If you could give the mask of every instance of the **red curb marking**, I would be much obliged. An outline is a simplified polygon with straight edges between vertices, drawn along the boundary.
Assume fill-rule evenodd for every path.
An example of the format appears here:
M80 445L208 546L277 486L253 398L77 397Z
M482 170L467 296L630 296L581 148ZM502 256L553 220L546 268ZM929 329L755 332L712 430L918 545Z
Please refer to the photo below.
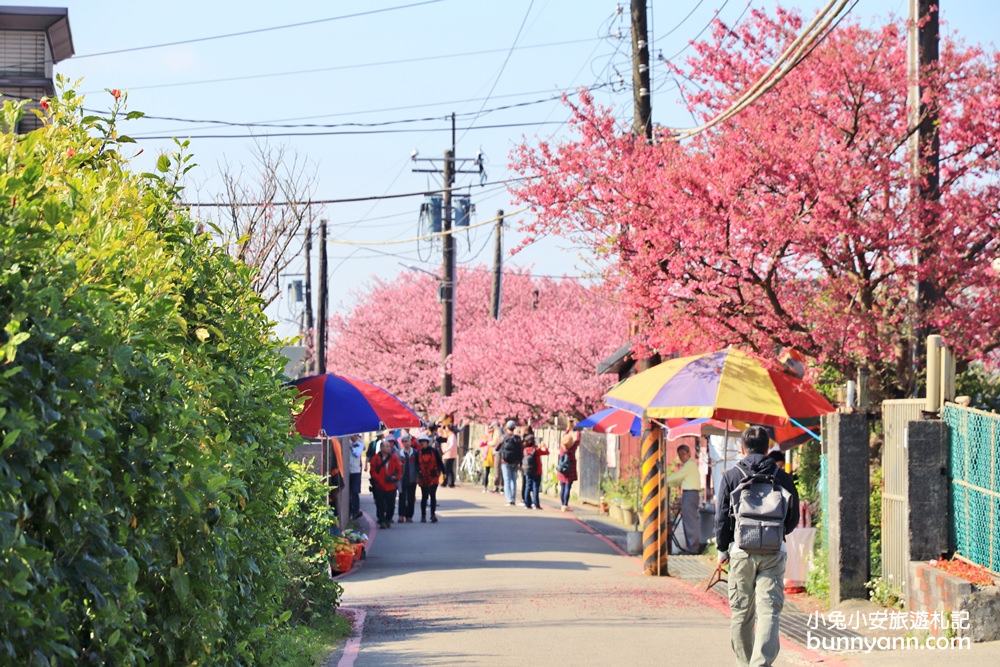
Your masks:
M345 644L343 653L336 667L353 667L355 661L359 655L363 628L367 613L363 609L342 608L339 610L342 615L350 617L352 626L352 636L348 638Z

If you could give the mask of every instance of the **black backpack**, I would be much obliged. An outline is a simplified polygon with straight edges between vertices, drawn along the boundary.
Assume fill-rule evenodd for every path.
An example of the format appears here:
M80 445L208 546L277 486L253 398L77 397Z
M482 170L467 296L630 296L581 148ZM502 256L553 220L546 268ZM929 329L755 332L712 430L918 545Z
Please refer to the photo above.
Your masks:
M526 475L533 476L536 474L536 456L537 448L533 446L525 447L522 463L522 470Z
M743 478L730 494L732 515L735 521L734 542L741 550L751 553L771 553L780 551L785 535L785 527L784 523L791 501L791 494L775 478L774 474L751 474L738 465Z
M520 463L522 457L521 438L515 434L508 434L503 440L500 449L501 457L504 463L511 464L516 464Z

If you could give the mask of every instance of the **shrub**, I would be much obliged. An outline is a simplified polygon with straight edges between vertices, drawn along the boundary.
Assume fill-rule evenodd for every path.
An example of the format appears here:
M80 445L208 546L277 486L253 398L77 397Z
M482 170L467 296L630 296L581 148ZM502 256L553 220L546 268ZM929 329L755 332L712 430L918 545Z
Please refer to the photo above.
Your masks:
M156 174L132 174L123 153L131 140L118 134L117 120L135 117L117 96L111 118L81 117L81 99L70 88L48 102L44 127L26 135L0 134L4 159L0 174L0 661L5 664L221 665L278 664L270 653L277 627L291 616L283 607L289 574L285 557L290 533L280 517L289 470L291 392L280 385L283 364L246 267L231 259L176 206L178 178L192 166L188 155L160 156ZM22 105L4 104L4 127L16 127Z
M342 589L330 576L330 562L334 551L335 539L330 530L338 526L332 507L326 503L328 488L323 478L313 473L304 465L292 463L292 477L287 486L283 516L292 538L286 544L286 557L290 570L288 583L285 588L284 607L292 612L291 621L301 623L308 623L317 617L333 614L337 607Z

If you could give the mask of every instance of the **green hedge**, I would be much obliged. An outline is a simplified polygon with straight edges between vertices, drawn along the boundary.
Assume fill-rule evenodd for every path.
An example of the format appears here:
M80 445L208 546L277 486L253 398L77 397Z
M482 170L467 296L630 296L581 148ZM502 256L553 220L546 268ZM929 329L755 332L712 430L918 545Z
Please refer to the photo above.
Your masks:
M124 101L116 97L112 120L80 116L81 99L71 89L50 101L43 128L26 135L2 134L0 177L0 663L26 665L280 665L273 651L276 629L291 616L284 606L290 576L285 555L293 536L281 516L290 469L283 456L293 445L288 417L293 396L279 383L283 364L246 267L232 260L174 204L180 190L174 184L190 166L187 157L160 157L157 174L132 174L125 153L136 152L127 138L117 134ZM16 127L20 104L4 104L4 127Z

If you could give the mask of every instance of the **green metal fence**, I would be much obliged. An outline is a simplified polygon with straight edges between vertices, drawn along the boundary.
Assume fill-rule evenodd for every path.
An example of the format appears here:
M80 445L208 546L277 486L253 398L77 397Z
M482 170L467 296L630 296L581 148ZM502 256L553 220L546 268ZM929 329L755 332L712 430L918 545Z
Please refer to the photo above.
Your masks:
M949 427L951 434L950 457L950 476L952 483L952 535L956 551L966 558L995 572L1000 570L1000 478L1000 415L949 404L942 410L942 417Z

